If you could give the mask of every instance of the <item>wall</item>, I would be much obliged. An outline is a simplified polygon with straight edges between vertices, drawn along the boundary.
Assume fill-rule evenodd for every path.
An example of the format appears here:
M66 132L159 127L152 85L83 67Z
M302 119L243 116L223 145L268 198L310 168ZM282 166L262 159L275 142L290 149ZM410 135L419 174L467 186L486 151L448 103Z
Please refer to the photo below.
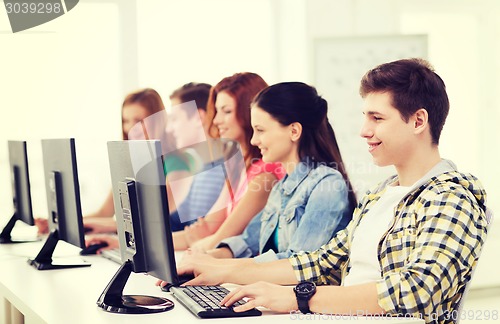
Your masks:
M75 137L81 188L85 210L95 208L109 189L106 140L120 138L120 104L123 94L122 90L128 82L135 83L134 74L122 65L123 52L134 53L123 42L122 34L127 31L120 28L120 15L126 16L114 2L108 1L97 4L92 2L82 3L69 13L49 23L24 32L12 34L4 10L0 10L0 41L2 50L0 87L2 91L0 102L2 114L2 126L0 130L0 203L1 217L9 217L12 211L10 177L8 169L7 140L27 140L33 205L36 216L45 216L47 212L40 138ZM132 76L123 82L123 74ZM127 66L137 70L132 63Z
M36 216L45 217L47 213L40 138L75 137L81 192L82 209L84 214L96 211L111 188L106 145L107 140L121 140L121 104L126 93L142 87L152 87L158 90L168 107L168 94L184 83L192 81L215 83L236 72L249 71L259 73L270 83L276 83L274 40L271 5L268 0L210 0L163 1L157 0L82 0L73 10L59 18L24 32L12 34L5 10L0 10L0 41L2 52L0 63L0 86L2 90L0 98L3 125L0 129L0 189L0 220L11 216L12 210L10 178L8 166L7 140L27 140L34 212Z

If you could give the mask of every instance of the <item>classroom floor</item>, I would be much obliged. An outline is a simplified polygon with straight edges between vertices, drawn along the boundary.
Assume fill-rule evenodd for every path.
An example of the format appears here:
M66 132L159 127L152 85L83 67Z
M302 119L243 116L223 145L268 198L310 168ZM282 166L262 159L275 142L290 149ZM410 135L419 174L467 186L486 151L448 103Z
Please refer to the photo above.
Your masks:
M500 287L479 289L469 291L462 312L462 319L460 320L460 324L485 323L500 323Z

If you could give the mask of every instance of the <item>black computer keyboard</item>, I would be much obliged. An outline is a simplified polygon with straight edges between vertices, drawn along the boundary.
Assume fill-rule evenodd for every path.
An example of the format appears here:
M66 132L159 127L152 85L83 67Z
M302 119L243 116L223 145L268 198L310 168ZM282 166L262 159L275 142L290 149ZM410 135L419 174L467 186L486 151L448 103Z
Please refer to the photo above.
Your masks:
M241 300L229 307L220 306L220 302L229 292L226 288L219 286L184 286L182 287L172 287L171 290L176 298L194 314L201 318L241 317L252 316L260 316L262 313L255 308L244 312L235 312L232 308L240 305L244 305L245 301Z

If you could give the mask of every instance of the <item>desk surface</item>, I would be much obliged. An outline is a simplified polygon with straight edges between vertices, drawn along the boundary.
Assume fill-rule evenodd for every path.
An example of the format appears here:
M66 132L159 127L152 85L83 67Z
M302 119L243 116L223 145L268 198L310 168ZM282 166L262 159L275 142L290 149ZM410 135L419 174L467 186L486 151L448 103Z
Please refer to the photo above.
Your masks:
M0 245L0 298L5 298L25 316L26 323L48 323L52 324L83 323L102 323L111 324L115 323L124 324L145 321L149 324L160 323L199 323L200 319L191 314L186 308L171 295L162 291L154 285L157 279L147 275L132 273L125 288L124 294L140 294L165 297L170 299L175 303L175 307L170 311L162 313L141 315L129 315L108 313L96 306L96 301L118 268L119 265L100 256L78 256L79 249L64 242L60 241L53 257L58 257L83 259L91 263L92 267L58 270L38 271L26 262L28 257L34 257L44 242L37 242L17 244L6 244ZM301 315L275 314L263 309L263 316L259 317L233 319L209 319L206 323L232 323L236 321L243 323L272 321L276 324L283 323L292 323L302 319L307 319L347 321L353 320L370 321L377 320L386 323L425 323L421 320L397 318L382 318L344 317L320 315Z

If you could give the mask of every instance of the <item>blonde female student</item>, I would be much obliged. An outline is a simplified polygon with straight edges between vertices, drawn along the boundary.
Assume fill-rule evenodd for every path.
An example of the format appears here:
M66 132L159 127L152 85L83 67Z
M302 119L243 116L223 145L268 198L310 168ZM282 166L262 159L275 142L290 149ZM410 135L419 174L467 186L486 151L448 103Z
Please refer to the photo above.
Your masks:
M283 177L283 169L280 164L263 162L258 148L250 144L252 129L250 122L250 104L253 97L261 90L267 87L266 83L258 74L245 72L235 74L223 79L211 89L207 105L208 132L212 137L233 140L239 144L244 162L243 172L239 172L239 181L231 181L231 188L221 195L210 212L195 223L178 232L172 233L176 250L184 250L201 238L211 235L217 237L213 245L219 241L218 237L225 238L242 233L242 232L253 217L262 210L274 183ZM232 196L228 197L228 192L232 192Z

